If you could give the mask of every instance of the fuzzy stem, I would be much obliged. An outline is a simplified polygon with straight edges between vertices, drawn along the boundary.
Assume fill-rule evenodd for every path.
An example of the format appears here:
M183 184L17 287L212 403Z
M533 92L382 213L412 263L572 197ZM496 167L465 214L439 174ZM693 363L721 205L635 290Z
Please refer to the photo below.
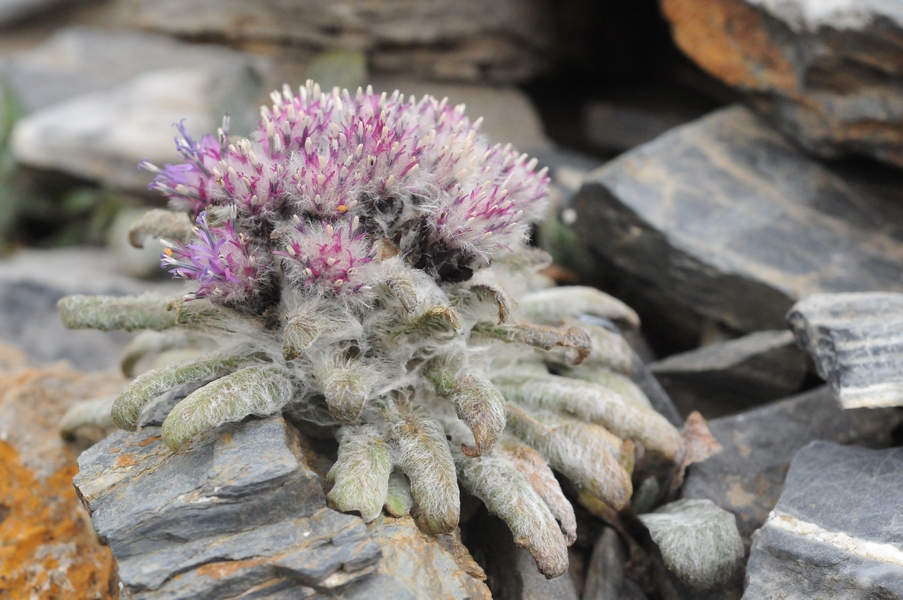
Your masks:
M178 450L185 442L205 431L219 426L224 423L238 421L249 415L267 416L279 412L292 398L295 392L291 381L285 377L283 368L273 365L257 365L244 368L214 381L196 390L175 406L164 422L162 428L162 437L165 444L174 451Z
M630 476L611 452L609 441L585 423L571 422L552 427L547 427L530 416L518 406L508 404L509 431L546 457L551 465L578 485L619 510L628 504L632 491Z
M567 547L557 522L545 503L521 473L500 456L487 455L478 460L468 459L462 452L452 449L453 455L460 479L465 489L482 500L490 512L499 516L511 529L516 547L525 548L532 555L540 572L548 578L560 577L567 571L568 565Z
M452 402L458 416L472 431L475 441L475 446L462 445L461 449L466 456L473 457L480 456L489 451L499 438L505 426L505 399L487 378L473 372L465 365L455 369L447 359L438 358L429 362L424 369L424 375L433 385L438 395Z
M412 411L404 414L389 406L387 411L388 425L387 437L394 449L395 462L408 477L413 498L419 509L422 523L431 534L450 533L459 524L460 498L455 468L443 428L439 423L426 416Z
M394 517L400 517L409 514L413 504L410 485L407 478L397 467L391 474L389 480L387 497L385 505L387 511Z
M644 409L625 401L618 395L588 382L549 375L545 377L496 382L497 386L509 402L515 402L544 409L564 411L585 420L600 424L619 437L639 441L650 451L658 452L670 460L677 460L683 453L684 443L680 434L662 415L650 409Z
M147 293L138 296L128 296L124 297L75 295L62 298L57 304L64 325L71 329L96 329L104 331L119 330L131 331L139 329L164 330L176 325L176 314L168 311L168 300L157 294Z
M500 445L497 452L506 458L511 465L521 473L544 502L559 523L567 545L572 545L576 540L576 517L572 506L565 496L558 482L549 466L541 454L532 448L511 438L507 438Z
M519 300L520 313L530 320L554 322L569 318L575 318L583 314L591 315L622 322L633 328L638 328L640 323L637 314L623 302L594 288L583 286L568 286L548 289L530 293Z
M327 496L340 512L358 511L365 522L370 522L379 516L387 499L390 474L393 466L388 444L373 426L362 426L360 427L342 427L337 434L339 441L338 458L326 477L335 484Z
M135 430L141 409L150 401L160 395L186 384L204 382L223 377L252 360L244 356L220 356L216 357L206 357L185 363L170 364L160 369L150 371L139 376L124 389L114 403L112 410L112 419L120 429Z

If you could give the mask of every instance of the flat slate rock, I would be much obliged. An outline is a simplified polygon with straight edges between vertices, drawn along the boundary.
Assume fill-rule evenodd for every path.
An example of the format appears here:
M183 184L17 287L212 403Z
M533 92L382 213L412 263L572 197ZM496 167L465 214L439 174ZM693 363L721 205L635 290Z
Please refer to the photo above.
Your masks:
M661 0L662 13L669 20L675 42L698 65L727 84L749 94L754 104L792 138L811 151L828 158L849 153L863 154L903 166L903 7L899 2L875 0L829 2L825 0Z
M800 389L808 370L807 355L796 344L791 331L761 331L737 339L710 345L691 351L675 355L649 365L650 371L654 374L683 414L698 410L707 418L723 416L792 395Z
M710 431L725 448L722 452L689 468L681 497L709 499L722 508L736 514L739 533L748 541L753 532L763 524L780 496L790 461L796 452L811 441L821 439L880 448L891 445L891 432L903 422L903 415L895 409L841 409L826 386L813 391L741 414L712 420L709 424Z
M788 320L798 340L813 357L819 375L827 381L838 400L845 408L903 406L903 294L887 293L858 293L854 294L827 294L811 296L797 303L789 313Z
M624 155L593 173L575 199L575 232L602 264L612 264L647 293L743 332L783 328L786 313L797 299L814 293L876 290L903 291L903 208L853 191L843 180L804 155L749 110L733 106L676 129Z
M227 111L237 119L233 132L249 131L262 87L259 75L250 63L237 61L218 65L184 63L180 66L146 71L116 88L84 94L41 109L17 121L10 138L10 147L16 162L35 168L63 172L88 180L98 181L110 187L144 192L153 178L151 174L136 167L144 157L159 166L180 160L172 138L178 135L172 124L183 122L194 139L215 132Z
M136 28L155 30L182 37L289 44L311 48L353 48L367 51L369 63L374 72L404 74L422 79L468 81L515 82L529 78L547 67L552 22L549 5L541 0L501 0L489 3L478 0L461 0L450 3L431 0L376 2L345 2L338 4L329 0L267 0L255 2L235 0L124 0L129 23Z
M842 598L846 600L887 599L903 597L903 523L898 516L903 502L903 447L879 451L821 441L811 443L797 453L793 460L780 500L764 525L754 537L747 570L747 586L743 598L747 600Z
M227 69L236 64L246 64L262 71L267 68L265 62L248 54L209 44L193 44L181 42L164 35L135 31L120 31L82 26L62 28L41 45L5 58L0 67L14 96L27 114L85 94L113 89L149 71L189 66L217 70ZM240 128L242 115L234 112L237 106L227 106L228 111L240 119L234 124Z
M314 451L294 427L279 416L228 424L203 434L175 454L162 444L159 426L146 426L136 432L116 432L80 455L80 470L73 483L90 513L96 534L108 544L118 564L119 578L134 600L190 600L244 598L365 600L388 598L395 600L490 600L483 573L456 536L431 536L420 531L411 517L397 519L382 517L366 525L358 516L340 513L327 507L321 476L307 466L307 459L328 469L329 461Z
M254 590L264 598L293 589L298 598L343 586L373 571L382 553L359 518L327 509L319 477L302 462L298 433L279 416L227 425L206 433L175 455L161 443L159 428L149 427L136 432L117 432L89 449L79 459L80 470L73 482L90 512L96 533L108 543L118 563L120 580L136 600L233 598Z

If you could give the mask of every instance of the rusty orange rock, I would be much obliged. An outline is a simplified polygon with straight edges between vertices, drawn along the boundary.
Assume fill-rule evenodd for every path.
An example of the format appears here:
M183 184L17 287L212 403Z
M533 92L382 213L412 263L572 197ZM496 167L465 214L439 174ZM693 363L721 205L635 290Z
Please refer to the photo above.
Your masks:
M903 25L887 15L874 13L855 23L840 17L834 22L813 22L767 10L752 0L660 0L663 13L671 25L673 38L682 51L713 76L747 93L760 112L766 114L785 133L811 152L824 157L835 157L847 154L864 154L892 164L903 166Z
M84 375L60 364L38 369L25 367L24 356L15 348L0 344L0 598L70 599L105 599L118 597L118 582L111 553L96 538L87 515L72 485L72 478L78 470L75 462L79 449L67 446L57 433L56 422L73 402L96 394L113 392L124 384L119 376L111 373Z

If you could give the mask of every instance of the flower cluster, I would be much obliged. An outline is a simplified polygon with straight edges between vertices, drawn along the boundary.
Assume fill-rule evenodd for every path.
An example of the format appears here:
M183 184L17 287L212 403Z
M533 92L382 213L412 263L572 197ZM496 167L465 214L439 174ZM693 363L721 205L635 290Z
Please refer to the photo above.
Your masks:
M370 91L323 93L311 83L294 96L289 89L274 94L272 107L263 109L261 122L251 139L230 140L224 125L218 139L208 135L195 142L180 123L177 147L186 162L161 168L145 163L157 175L150 187L169 197L173 208L190 212L195 218L203 211L218 221L235 214L234 226L263 252L270 245L267 236L292 222L301 235L279 235L283 247L274 249L302 266L285 268L286 286L322 292L332 286L340 295L366 287L361 278L347 273L372 260L376 240L392 243L409 263L441 281L467 280L476 268L490 264L494 256L520 247L531 222L545 211L548 180L544 172L534 173L535 162L509 148L490 144L459 108L427 96L418 102L398 94L378 96ZM188 263L206 262L207 242L189 245ZM242 287L219 286L221 300L228 304L231 293L248 294ZM164 261L178 276L186 276L180 264ZM331 229L347 239L343 244L326 230ZM360 283L343 288L352 279ZM260 256L268 264L272 256Z
M567 571L567 546L576 539L574 511L551 469L571 480L580 502L603 515L627 508L634 485L660 466L680 464L686 449L681 436L623 373L631 369L632 353L618 333L575 319L585 313L637 326L636 314L616 300L592 288L549 288L553 282L539 273L549 257L524 245L531 226L546 210L548 177L531 160L507 146L491 145L459 108L428 96L419 101L367 91L323 93L310 82L295 95L288 89L274 95L251 139L229 137L226 128L195 143L180 123L182 164L148 168L157 174L150 187L167 195L176 214L154 210L132 227L131 238L166 237L163 266L192 285L183 299L73 297L60 304L69 327L173 330L129 349L130 365L147 349L183 348L206 335L218 349L190 362L177 362L138 376L112 404L112 420L122 428L136 429L142 408L159 395L178 388L196 388L174 407L162 426L163 439L174 451L222 423L282 412L332 430L338 443L337 460L329 474L331 506L372 520L385 510L395 516L412 513L429 533L446 533L458 526L461 488L477 497L511 526L517 544L527 548L548 577ZM655 472L664 491L672 473Z

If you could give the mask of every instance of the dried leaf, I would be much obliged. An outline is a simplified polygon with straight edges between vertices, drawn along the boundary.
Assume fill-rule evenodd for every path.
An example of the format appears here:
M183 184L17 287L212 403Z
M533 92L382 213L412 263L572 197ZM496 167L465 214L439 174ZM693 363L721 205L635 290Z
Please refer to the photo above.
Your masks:
M671 487L672 491L677 490L682 485L686 469L690 464L701 462L723 450L723 446L711 433L705 420L698 411L693 411L687 418L682 431L682 435L686 448L681 462L672 480Z

